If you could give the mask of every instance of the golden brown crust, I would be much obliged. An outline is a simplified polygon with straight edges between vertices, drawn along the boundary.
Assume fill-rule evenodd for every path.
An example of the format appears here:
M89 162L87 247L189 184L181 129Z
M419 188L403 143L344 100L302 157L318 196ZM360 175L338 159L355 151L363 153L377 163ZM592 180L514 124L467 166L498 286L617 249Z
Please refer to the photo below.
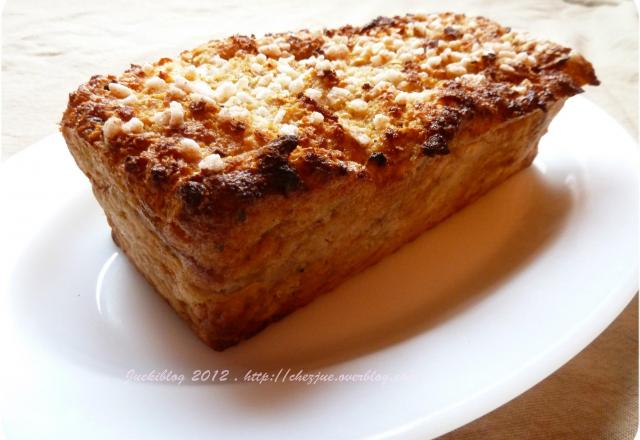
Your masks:
M531 162L538 139L565 99L581 91L582 85L598 83L591 65L584 58L556 44L529 39L484 18L445 13L425 16L380 17L365 26L269 35L260 38L235 35L182 53L176 60L164 58L150 66L134 66L119 76L95 76L70 96L61 129L78 164L89 177L121 246L143 273L207 343L220 349L253 333L390 252L427 227L433 225ZM332 259L344 269L327 274L321 259ZM397 210L398 218L352 205L362 203L380 210ZM415 197L431 200L425 209ZM361 235L369 233L383 234L373 238ZM473 182L473 191L463 188Z
M237 213L246 205L273 193L284 194L320 184L326 177L336 178L347 173L357 173L382 183L402 175L402 167L446 153L448 141L461 132L474 137L492 126L580 92L583 84L598 84L590 63L568 49L551 43L524 40L513 47L525 53L536 54L535 48L544 44L545 49L537 54L534 64L513 64L513 69L502 70L493 51L481 55L479 61L468 64L468 71L487 79L477 86L451 77L446 68L435 69L420 79L420 65L427 55L416 55L402 62L402 69L408 83L401 88L407 91L434 90L436 97L411 107L394 101L392 92L374 96L366 91L362 96L369 106L392 118L393 123L371 146L361 147L340 122L338 116L324 105L299 94L280 104L288 110L290 120L303 120L310 112L317 111L324 115L324 123L319 126L302 122L299 128L298 145L281 166L263 166L269 160L269 143L277 139L277 134L264 132L249 139L242 137L248 128L244 122L221 121L215 104L184 99L188 106L185 123L176 128L160 128L152 124L141 133L119 134L105 151L105 158L116 168L123 168L132 185L154 210L166 212L165 202L172 193L176 203L182 203L190 216L200 211L211 217L209 206L221 204ZM347 26L318 35L303 31L272 36L286 39L291 54L299 61L323 53L322 46L337 36L345 36L350 47L363 35L378 40L391 36L406 38L411 24L427 23L427 29L433 17L451 24L422 38L424 49L434 46L440 57L449 47L440 42L456 43L456 53L470 54L474 44L505 43L505 37L522 38L506 28L481 17L473 18L476 27L469 27L469 18L458 14L441 14L424 18L413 16L379 18L362 27ZM96 76L71 95L63 124L74 129L95 148L104 148L102 125L113 114L125 122L136 116L143 118L146 111L169 100L166 94L140 103L124 104L109 93L107 85L116 81L144 95L145 74L140 66L133 66L121 76ZM257 54L263 39L236 35L181 54L180 62L202 67L208 57L217 54L225 60L237 59L239 68L246 68L245 56ZM228 171L221 176L200 169L175 145L181 136L196 140L207 153L217 153L226 158ZM345 79L332 81L324 76L307 84L320 89L344 86ZM164 57L156 65L156 71L171 81L171 71L162 70L162 66L175 65L173 60ZM384 167L376 166L380 161L370 161L373 154L378 158L384 157ZM527 83L525 93L513 89ZM229 216L229 211L217 210L223 218ZM278 105L277 98L267 105ZM356 64L354 55L349 61Z

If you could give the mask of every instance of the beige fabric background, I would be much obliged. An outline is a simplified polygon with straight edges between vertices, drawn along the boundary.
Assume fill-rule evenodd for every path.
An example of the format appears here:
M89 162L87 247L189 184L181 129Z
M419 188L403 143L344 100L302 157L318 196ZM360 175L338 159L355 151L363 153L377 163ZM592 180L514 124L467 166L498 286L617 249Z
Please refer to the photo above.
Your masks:
M487 16L518 29L526 29L535 35L562 42L579 50L592 61L603 84L585 94L615 116L637 140L638 120L638 18L633 2L618 0L496 0L400 1L378 0L366 2L349 2L344 0L247 2L237 1L191 1L177 2L142 0L80 1L8 0L2 15L2 160L42 137L55 132L69 92L94 73L118 73L131 62L141 63L161 55L173 54L209 39L235 33L260 33L309 27L330 27L347 23L364 23L379 14L399 14L407 12L449 10ZM448 440L465 439L632 439L637 429L638 361L638 303L636 299L603 335L564 367L528 392L490 414L446 436Z

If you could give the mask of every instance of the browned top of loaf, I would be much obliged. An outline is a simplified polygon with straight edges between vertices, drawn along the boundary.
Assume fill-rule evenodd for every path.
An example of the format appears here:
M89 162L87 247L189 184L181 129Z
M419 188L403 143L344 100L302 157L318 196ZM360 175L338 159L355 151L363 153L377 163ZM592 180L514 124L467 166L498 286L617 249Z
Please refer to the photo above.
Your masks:
M380 17L361 27L347 26L332 30L272 34L261 37L239 35L209 42L174 59L164 58L150 65L133 65L120 76L95 76L71 95L62 123L64 128L73 130L101 155L113 172L121 176L146 205L158 213L179 210L182 214L221 217L244 212L243 207L269 195L287 196L293 192L306 191L347 175L386 184L420 161L434 161L449 151L449 141L478 135L501 122L546 107L549 103L581 92L581 85L599 83L589 62L569 49L512 31L485 18L445 13L441 14Z

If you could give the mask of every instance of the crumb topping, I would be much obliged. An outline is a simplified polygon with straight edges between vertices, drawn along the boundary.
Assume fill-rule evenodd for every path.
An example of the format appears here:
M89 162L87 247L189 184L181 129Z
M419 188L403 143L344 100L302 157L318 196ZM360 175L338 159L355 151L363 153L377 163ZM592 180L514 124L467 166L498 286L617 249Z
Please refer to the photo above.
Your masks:
M297 138L296 146L288 152L287 163L295 173L310 167L294 163L311 163L314 167L335 169L338 174L351 170L388 170L388 166L449 153L448 142L466 121L474 119L502 120L544 107L546 102L580 92L580 85L598 83L587 61L575 68L576 54L569 49L516 32L484 18L446 13L375 19L366 26L254 36L237 36L209 42L174 59L163 58L154 63L134 66L118 77L94 77L86 87L71 95L70 103L83 133L91 142L127 146L120 155L122 163L130 155L147 155L150 163L172 160L178 164L171 167L162 162L162 167L184 181L209 173L232 172L246 166L255 167L264 148L281 137Z

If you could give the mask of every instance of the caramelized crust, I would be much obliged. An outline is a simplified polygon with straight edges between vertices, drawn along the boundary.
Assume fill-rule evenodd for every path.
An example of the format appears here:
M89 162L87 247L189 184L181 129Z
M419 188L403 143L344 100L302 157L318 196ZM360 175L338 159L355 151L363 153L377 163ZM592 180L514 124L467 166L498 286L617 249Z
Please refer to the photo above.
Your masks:
M302 31L257 37L238 35L209 43L172 59L164 58L150 66L133 66L120 76L96 76L72 94L62 124L75 130L129 180L139 196L158 214L178 210L190 216L204 214L208 219L236 214L245 206L272 193L283 194L311 189L330 179L354 173L382 184L403 175L402 168L447 153L447 144L455 135L477 136L492 126L580 92L584 84L599 84L590 64L571 50L552 43L529 39L485 18L446 13L426 16L380 17L361 27L350 26L319 32ZM103 125L112 116L126 123L135 117L144 124L140 132L117 132L111 140L103 137ZM274 151L282 125L293 126L298 145L283 155ZM156 122L172 101L181 105L184 122L172 126ZM199 159L217 153L225 163L223 173L198 167ZM180 148L181 138L194 139L198 150ZM113 82L129 88L123 95L108 89ZM322 115L323 121L317 125L310 116L314 111ZM364 103L363 109L351 111L350 102ZM309 88L320 93L316 99L304 94ZM302 85L291 87L292 77L302 81ZM227 97L226 85L234 95ZM159 79L156 86L149 78Z
M144 66L133 65L120 76L95 76L71 94L61 129L78 164L92 181L96 195L106 211L118 240L137 266L210 345L221 349L251 334L270 321L303 304L348 275L322 275L333 283L302 281L295 286L277 280L316 264L311 257L294 259L295 249L307 249L301 244L327 217L348 219L343 202L391 203L397 198L411 199L411 186L427 185L420 194L439 193L451 177L463 186L482 171L470 162L496 156L475 193L460 193L456 200L433 203L442 212L428 211L412 220L411 205L402 205L407 229L388 230L400 237L346 265L352 271L365 267L531 162L539 136L566 98L581 92L584 84L598 85L593 68L583 57L554 43L532 39L484 18L445 13L377 18L365 26L267 35L262 37L234 35ZM150 272L167 259L174 263L165 276L180 279L176 292ZM244 324L242 316L262 295L281 296ZM156 261L138 246L152 242L165 260ZM285 262L269 265L285 248L297 267L287 268ZM503 145L475 147L479 139L489 140L498 132ZM447 173L443 169L460 166L465 170ZM509 144L507 132L522 139ZM146 231L134 236L127 233L136 228Z

